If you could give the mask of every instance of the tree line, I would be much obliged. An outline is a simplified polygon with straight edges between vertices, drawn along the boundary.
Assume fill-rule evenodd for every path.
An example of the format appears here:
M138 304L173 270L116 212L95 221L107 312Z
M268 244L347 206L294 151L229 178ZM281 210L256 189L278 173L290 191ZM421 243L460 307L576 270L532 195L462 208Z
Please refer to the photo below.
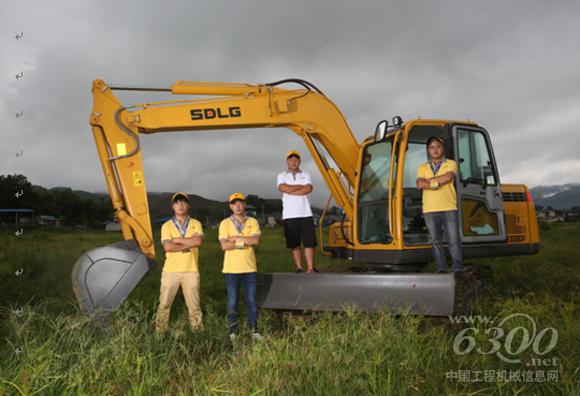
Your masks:
M16 174L14 175L0 175L0 208L7 209L33 209L35 217L41 215L51 215L61 219L65 225L84 225L90 227L101 227L103 222L112 219L114 210L108 197L84 198L73 192L71 188L61 187L48 190L44 188L32 185L24 175Z
M82 225L89 227L100 228L104 222L114 220L114 211L109 196L90 193L78 193L67 187L60 187L49 189L31 184L25 175L19 174L13 175L0 175L0 209L33 209L35 218L41 215L51 215L61 219L62 224L71 226ZM206 203L200 204L202 200L192 202L191 214L206 224L211 224L222 219L230 214L229 207L226 202L207 205ZM247 204L255 207L257 216L281 213L282 209L281 200L277 199L266 200L254 194L249 194L246 198ZM169 202L161 207L150 205L150 214L152 221L156 219L171 216L171 206ZM2 222L8 222L3 217Z

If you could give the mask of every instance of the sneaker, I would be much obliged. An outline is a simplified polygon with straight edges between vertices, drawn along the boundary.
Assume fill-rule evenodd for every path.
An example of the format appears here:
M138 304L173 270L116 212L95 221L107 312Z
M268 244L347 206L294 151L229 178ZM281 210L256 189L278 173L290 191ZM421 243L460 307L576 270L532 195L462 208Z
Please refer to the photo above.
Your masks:
M252 341L259 342L263 341L263 338L260 333L256 332L251 334Z
M307 273L311 274L312 273L318 273L319 271L315 268L311 269L313 270L308 269L307 272Z
M296 273L303 273L304 272L302 268L298 268L296 271Z

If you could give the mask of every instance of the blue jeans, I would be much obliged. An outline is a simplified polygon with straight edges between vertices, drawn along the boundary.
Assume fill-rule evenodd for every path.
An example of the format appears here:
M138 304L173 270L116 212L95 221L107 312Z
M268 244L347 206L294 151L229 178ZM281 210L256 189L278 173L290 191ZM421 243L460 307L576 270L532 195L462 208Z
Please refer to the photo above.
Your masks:
M452 270L455 272L463 270L463 260L461 243L459 234L458 213L456 209L451 211L431 212L423 214L432 246L434 259L437 265L438 271L447 271L448 266L443 248L443 232L445 232L448 245L448 249L452 258Z
M248 320L248 326L252 332L257 332L258 307L256 301L257 272L234 274L225 273L225 277L227 293L227 314L228 330L229 334L234 333L239 335L239 330L237 310L237 306L239 298L240 286L243 283L245 301L247 310Z

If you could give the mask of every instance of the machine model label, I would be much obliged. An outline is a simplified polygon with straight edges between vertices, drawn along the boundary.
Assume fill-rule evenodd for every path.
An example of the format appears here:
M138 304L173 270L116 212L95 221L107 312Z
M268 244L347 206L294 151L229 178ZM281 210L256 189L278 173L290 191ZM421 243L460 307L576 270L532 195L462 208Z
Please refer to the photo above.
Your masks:
M193 109L190 110L191 120L197 120L210 119L221 118L219 119L228 118L232 118L241 117L241 111L240 107L236 106L226 108L215 108Z

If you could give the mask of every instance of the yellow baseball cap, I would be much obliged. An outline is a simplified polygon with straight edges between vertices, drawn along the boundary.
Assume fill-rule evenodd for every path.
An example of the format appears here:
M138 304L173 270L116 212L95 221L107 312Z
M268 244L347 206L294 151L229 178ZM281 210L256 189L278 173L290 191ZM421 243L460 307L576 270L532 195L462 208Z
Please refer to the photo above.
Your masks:
M229 203L233 203L233 201L238 200L244 201L245 203L245 198L244 194L237 192L230 195L228 201Z
M177 193L173 194L172 199L171 197L172 202L175 202L177 198L182 197L188 202L189 202L189 198L187 194L183 192L175 192Z
M289 158L291 156L297 156L300 160L301 156L300 153L298 151L294 150L290 150L287 154L286 158Z

